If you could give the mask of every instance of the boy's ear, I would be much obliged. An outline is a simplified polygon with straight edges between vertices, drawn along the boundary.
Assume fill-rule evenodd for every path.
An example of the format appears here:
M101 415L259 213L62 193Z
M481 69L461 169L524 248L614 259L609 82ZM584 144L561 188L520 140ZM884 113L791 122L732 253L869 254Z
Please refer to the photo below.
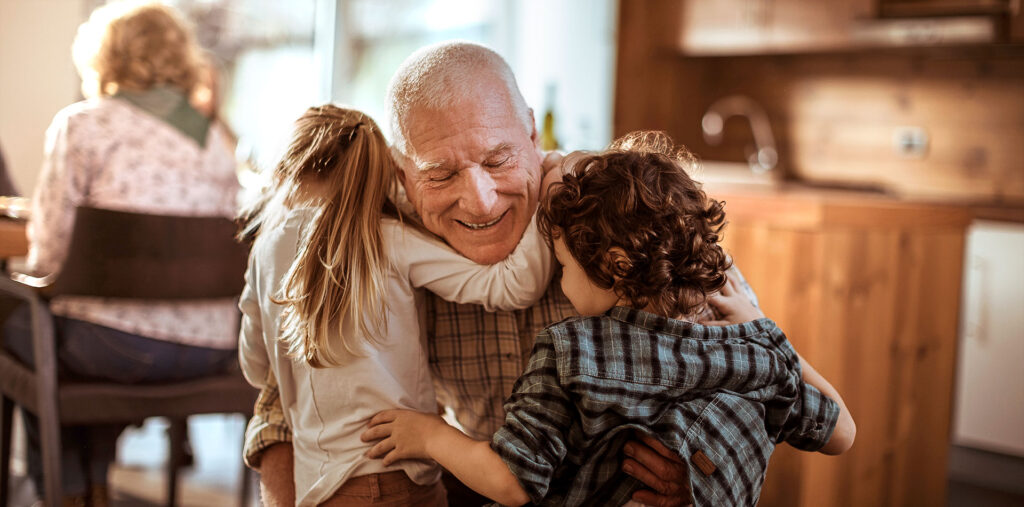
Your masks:
M616 246L609 249L607 256L607 260L608 264L611 268L612 275L617 279L628 276L633 267L633 263L622 248Z

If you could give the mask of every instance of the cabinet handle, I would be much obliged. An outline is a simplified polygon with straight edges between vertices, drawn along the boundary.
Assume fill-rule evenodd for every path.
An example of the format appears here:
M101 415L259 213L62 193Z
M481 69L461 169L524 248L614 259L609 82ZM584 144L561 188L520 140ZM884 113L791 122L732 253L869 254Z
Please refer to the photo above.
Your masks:
M990 282L989 278L991 273L990 264L987 259L979 256L972 256L968 280L971 281L973 290L968 293L972 295L973 301L968 301L966 306L967 311L965 340L976 340L979 345L984 345L988 343L988 327L990 287Z

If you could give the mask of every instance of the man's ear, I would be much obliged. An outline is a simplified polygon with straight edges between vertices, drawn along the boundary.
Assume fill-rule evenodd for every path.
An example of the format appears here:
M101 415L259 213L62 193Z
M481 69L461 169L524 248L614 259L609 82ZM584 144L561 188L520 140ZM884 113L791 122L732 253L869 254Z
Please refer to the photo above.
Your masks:
M532 108L528 108L528 112L530 119L531 130L530 139L535 144L535 148L539 149L540 145L540 137L537 128L533 110Z
M412 160L399 150L393 146L390 147L390 152L395 163L398 182L408 191L406 184L406 177L405 170L409 165L414 163Z

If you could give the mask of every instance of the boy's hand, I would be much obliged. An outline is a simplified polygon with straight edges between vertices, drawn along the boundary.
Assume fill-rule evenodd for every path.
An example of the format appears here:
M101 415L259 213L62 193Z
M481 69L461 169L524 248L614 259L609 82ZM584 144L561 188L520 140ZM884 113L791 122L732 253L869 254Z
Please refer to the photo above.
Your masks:
M738 282L729 277L726 283L718 294L713 295L709 298L708 302L720 317L716 320L701 322L701 324L712 326L720 326L747 322L765 317L764 313L757 307L753 305L748 297L742 290Z
M691 495L687 467L680 457L654 438L641 434L638 441L626 442L625 451L628 457L623 463L623 471L648 486L651 490L637 490L632 496L633 500L650 506L661 507L691 505Z
M425 446L433 434L449 426L438 415L406 410L382 410L369 421L369 428L360 437L363 442L381 440L365 454L370 458L383 458L384 465L389 465L402 459L430 459Z

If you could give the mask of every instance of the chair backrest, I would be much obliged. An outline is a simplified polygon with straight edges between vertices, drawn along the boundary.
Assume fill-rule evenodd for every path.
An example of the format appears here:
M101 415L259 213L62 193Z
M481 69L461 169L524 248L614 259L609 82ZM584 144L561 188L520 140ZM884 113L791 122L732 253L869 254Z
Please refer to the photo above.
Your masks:
M234 241L236 226L231 220L220 217L163 216L83 207L78 207L67 258L62 269L46 292L50 295L72 295L140 299L194 299L232 297L242 293L249 246Z

